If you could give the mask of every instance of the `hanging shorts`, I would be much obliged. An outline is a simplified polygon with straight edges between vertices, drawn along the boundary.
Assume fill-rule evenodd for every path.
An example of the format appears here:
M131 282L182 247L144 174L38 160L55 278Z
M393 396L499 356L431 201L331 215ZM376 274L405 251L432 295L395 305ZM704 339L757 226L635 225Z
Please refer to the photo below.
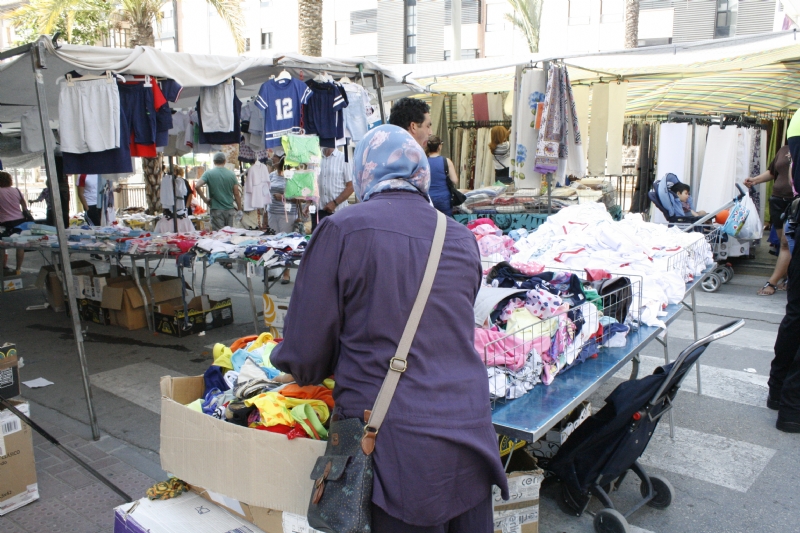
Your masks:
M62 151L74 153L100 152L120 147L120 97L116 80L99 79L101 80L75 81L71 86L66 83L62 84L59 96L59 128Z
M233 109L234 95L233 79L228 79L222 83L212 87L203 87L200 91L200 103L199 110L201 121L204 126L204 133L215 132L231 132L234 128L234 113Z

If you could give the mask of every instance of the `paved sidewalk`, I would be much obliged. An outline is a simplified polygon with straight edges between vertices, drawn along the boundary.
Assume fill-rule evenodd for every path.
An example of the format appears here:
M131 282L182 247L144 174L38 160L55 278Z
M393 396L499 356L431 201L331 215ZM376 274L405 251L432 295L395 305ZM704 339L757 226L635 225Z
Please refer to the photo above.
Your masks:
M7 533L111 533L114 523L113 508L123 503L122 499L76 463L63 452L34 431L33 439L40 499L0 518L0 531ZM158 480L166 479L167 475L160 469L157 455L149 451L135 448L111 436L103 435L99 441L92 441L90 427L31 401L31 418L67 447L134 499L144 496L145 491Z

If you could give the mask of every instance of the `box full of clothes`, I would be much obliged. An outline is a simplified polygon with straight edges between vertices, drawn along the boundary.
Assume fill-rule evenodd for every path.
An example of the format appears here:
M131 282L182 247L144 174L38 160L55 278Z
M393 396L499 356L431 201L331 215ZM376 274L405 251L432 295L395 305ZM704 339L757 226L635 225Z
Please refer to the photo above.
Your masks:
M216 344L213 351L214 361L202 377L166 377L161 380L162 401L161 444L160 454L162 467L184 481L255 507L305 515L314 483L310 475L318 457L325 453L327 429L333 408L333 380L327 379L322 385L301 387L293 383L293 379L273 368L269 360L271 352L278 343L269 333L239 339L229 346ZM234 447L235 453L219 453Z

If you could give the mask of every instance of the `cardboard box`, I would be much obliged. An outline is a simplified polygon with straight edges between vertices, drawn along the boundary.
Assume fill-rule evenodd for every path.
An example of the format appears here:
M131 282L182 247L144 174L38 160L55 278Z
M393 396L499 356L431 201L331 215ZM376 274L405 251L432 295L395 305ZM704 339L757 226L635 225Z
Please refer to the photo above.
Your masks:
M264 312L264 319L266 327L284 328L284 321L290 302L290 297L278 297L268 294L263 294Z
M229 497L195 486L191 486L191 490L207 500L212 502L233 514L253 524L267 533L284 533L283 522L285 513L275 510L251 506Z
M327 442L308 439L287 440L284 435L238 426L187 408L186 404L202 397L204 390L203 376L174 378L166 377L161 379L162 402L161 407L160 455L162 468L186 482L234 499L249 506L284 511L305 516L313 485L310 475L317 458L324 454ZM230 450L233 445L237 453L221 453L220 450Z
M502 500L499 488L493 486L493 493L494 527L495 533L517 532L522 533L538 533L539 513L539 492L544 476L543 470L537 468L535 459L523 451L519 450L513 453L509 467L512 472L508 474L509 501Z
M132 330L144 328L148 325L145 312L145 302L139 289L133 280L127 278L123 281L108 280L102 294L101 307L110 310L110 320L112 325L117 325ZM155 276L150 279L155 304L181 297L181 282L179 278L170 276ZM151 298L144 278L140 282L145 294Z
M233 323L232 302L230 298L217 301L210 300L207 295L194 297L187 305L189 312L189 327L186 329L182 299L171 300L159 305L154 315L155 319L155 330L158 332L181 337L219 328Z
M16 416L7 409L1 409L0 414L0 486L2 490L0 494L0 517L39 498L31 429ZM11 400L12 404L25 415L29 416L29 403Z
M78 312L81 320L85 322L89 322L102 325L111 325L111 311L101 307L100 302L87 299L77 299Z
M23 287L23 283L21 277L16 277L9 279L4 277L3 284L3 290L8 291L21 290Z
M7 399L20 395L20 386L19 375L18 358L16 354L16 346L13 344L6 344L0 348L0 396Z
M57 312L63 312L65 309L64 289L58 277L55 264L41 267L36 282L36 287L44 290L47 301L52 309ZM90 262L81 260L71 262L73 277L73 286L75 285L77 276L86 275L94 275L96 271L94 265Z
M117 507L114 511L114 533L282 533L282 531L266 532L252 524L248 523L196 494L189 492L172 499L151 501L145 497L140 500Z

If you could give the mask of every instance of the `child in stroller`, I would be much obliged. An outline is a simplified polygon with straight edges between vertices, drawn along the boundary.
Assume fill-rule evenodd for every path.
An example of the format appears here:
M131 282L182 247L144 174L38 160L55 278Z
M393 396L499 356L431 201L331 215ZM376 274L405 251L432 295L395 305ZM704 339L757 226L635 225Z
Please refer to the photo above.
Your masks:
M694 223L707 213L703 212L693 212L693 200L690 194L690 187L682 183L674 173L667 173L663 178L654 182L653 188L648 194L649 198L662 213L669 223Z
M677 196L683 208L684 215L689 215L697 217L702 217L708 213L704 211L695 212L692 207L690 192L690 186L686 184L678 182L671 187L670 192Z

